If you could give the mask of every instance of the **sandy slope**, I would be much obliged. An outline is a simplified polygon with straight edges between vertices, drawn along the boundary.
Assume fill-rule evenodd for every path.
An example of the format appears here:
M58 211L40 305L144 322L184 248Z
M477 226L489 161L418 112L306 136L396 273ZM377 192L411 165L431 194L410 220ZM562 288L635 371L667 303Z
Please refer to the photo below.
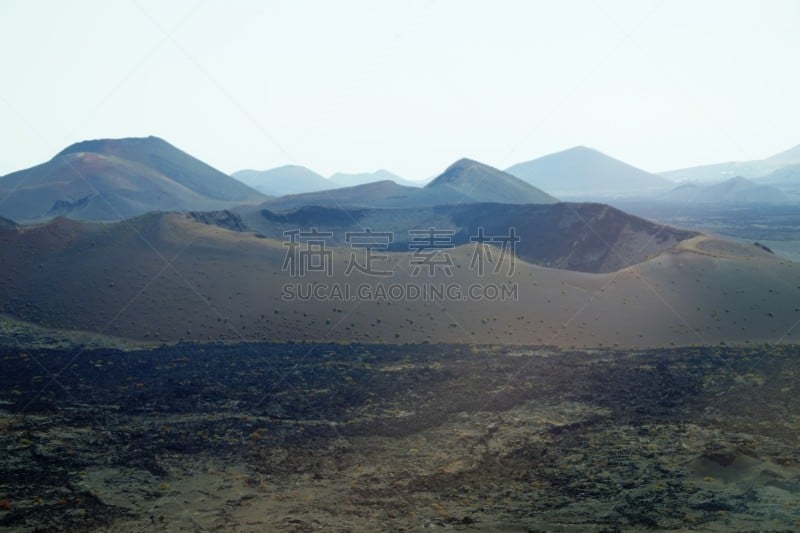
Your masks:
M391 254L395 275L388 279L361 275L343 276L351 250L333 251L333 279L315 272L299 280L280 270L286 249L282 242L197 223L177 214L155 214L113 225L89 225L62 219L43 226L0 232L0 311L46 326L100 332L108 335L166 342L180 340L323 340L379 342L442 342L544 344L564 346L648 346L758 342L792 342L800 332L792 329L800 319L800 265L774 257L760 249L702 236L683 243L650 260L610 274L591 274L544 268L517 261L513 277L489 272L482 278L469 268L473 247L466 246L450 251L454 262L453 277L412 277L408 253ZM517 284L517 301L372 302L364 301L283 301L280 295L285 282L361 284L452 283L465 288L472 284Z

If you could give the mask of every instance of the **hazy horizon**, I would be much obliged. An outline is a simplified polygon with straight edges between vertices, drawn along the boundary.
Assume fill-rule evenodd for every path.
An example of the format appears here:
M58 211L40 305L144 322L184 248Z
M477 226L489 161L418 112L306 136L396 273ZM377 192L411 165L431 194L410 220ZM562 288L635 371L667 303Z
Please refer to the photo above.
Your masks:
M0 64L9 78L0 89L0 140L4 147L0 175L41 163L69 144L85 139L157 135L227 173L248 168L261 170L289 164L303 165L321 174L369 172L382 168L417 182L429 179L463 156L501 168L578 145L591 147L651 172L733 160L761 159L799 144L800 106L793 105L800 88L800 74L784 60L800 43L794 24L800 17L800 2L614 2L598 5L587 2L510 2L491 6L473 2L345 3L159 3L151 2L47 4L47 17L41 4L9 0L0 5L0 44L5 51Z

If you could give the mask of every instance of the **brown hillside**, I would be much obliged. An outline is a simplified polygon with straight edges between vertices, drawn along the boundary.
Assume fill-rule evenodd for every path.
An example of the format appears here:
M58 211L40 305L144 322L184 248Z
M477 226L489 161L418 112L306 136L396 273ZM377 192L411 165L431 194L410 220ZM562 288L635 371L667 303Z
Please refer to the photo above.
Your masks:
M60 219L44 225L0 232L0 299L5 313L51 327L87 330L118 336L159 341L265 339L323 341L415 342L430 341L594 346L603 345L644 346L730 342L785 342L794 339L792 327L800 318L800 267L757 248L701 236L683 243L650 260L613 273L594 274L539 267L517 260L515 274L507 279L505 271L480 278L469 267L473 249L469 244L452 250L453 277L413 278L407 253L391 253L396 273L389 281L355 273L343 276L350 250L339 249L333 253L333 279L317 273L298 280L281 271L285 250L282 242L201 223L180 214L153 214L114 224L92 224ZM439 301L433 302L283 301L280 293L285 282L309 283L453 283L460 286L513 283L519 286L518 301Z

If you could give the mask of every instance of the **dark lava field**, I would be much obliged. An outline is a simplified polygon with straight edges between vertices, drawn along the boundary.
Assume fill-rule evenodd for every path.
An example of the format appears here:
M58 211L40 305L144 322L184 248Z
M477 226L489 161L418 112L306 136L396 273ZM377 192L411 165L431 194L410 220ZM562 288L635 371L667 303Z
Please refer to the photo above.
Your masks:
M183 344L139 351L76 348L68 350L3 348L0 388L0 526L17 531L101 530L265 531L458 530L496 531L793 530L800 529L800 350L797 346L689 347L643 351L562 351L555 348L421 344L414 345L290 344Z

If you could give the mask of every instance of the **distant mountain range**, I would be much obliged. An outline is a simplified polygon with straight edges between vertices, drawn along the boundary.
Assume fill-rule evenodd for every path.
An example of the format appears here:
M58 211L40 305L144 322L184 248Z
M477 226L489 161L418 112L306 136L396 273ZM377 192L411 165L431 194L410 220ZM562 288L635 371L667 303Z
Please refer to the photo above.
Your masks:
M19 222L41 220L60 215L89 220L113 220L132 217L152 210L201 210L218 209L246 203L254 203L265 199L262 194L156 137L111 139L85 141L71 145L47 162L28 169L12 173L0 178L0 215Z
M344 187L351 187L384 181L391 181L400 185L411 187L421 187L420 183L414 183L383 169L370 173L335 173L328 179L306 167L297 165L287 165L262 171L254 170L243 170L232 173L232 177L241 181L251 187L266 195L276 197L324 191Z
M800 146L762 161L713 165L668 173L671 177L719 176L738 169L761 177L736 176L715 184L700 183L679 185L586 147L577 147L511 166L506 172L468 158L457 161L422 188L385 170L356 174L336 173L328 179L303 166L289 165L264 171L244 170L229 176L156 137L83 141L69 146L47 162L0 178L0 216L21 223L39 222L63 215L76 219L106 221L134 217L150 211L214 211L234 208L238 214L266 209L277 213L308 206L343 208L412 208L479 203L521 204L547 204L565 200L614 202L630 199L666 203L788 203L800 199Z
M405 179L393 173L383 169L369 173L336 173L330 176L329 180L340 186L344 187L362 185L379 181L384 181L388 180L403 186L416 187L422 186L422 184Z
M763 160L723 163L654 174L642 170L586 147L577 147L509 167L508 172L563 199L617 201L641 200L660 203L753 204L773 204L800 201L800 144L798 146Z
M775 187L768 185L764 185L742 177L736 177L721 182L708 185L702 184L683 184L660 196L657 200L667 202L721 204L728 203L732 204L759 203L769 204L776 203L785 203L793 201L787 194Z
M350 187L345 187L322 191L312 192L294 195L289 195L268 199L258 206L241 208L245 211L260 208L267 208L273 210L289 210L305 206L352 207L394 207L419 204L431 205L421 193L419 188L402 186L388 180Z
M792 164L776 170L769 174L759 178L755 178L753 181L759 184L766 185L770 185L778 188L785 192L796 196L800 194L800 164Z
M232 177L246 184L264 194L277 197L292 194L299 194L320 191L336 188L340 186L327 179L306 167L295 165L287 165L262 171L252 170L243 170L232 173Z
M261 206L271 210L289 210L304 206L353 207L422 207L487 202L527 204L556 203L557 199L511 175L484 164L467 159L461 159L449 167L439 176L422 188L403 186L388 180L326 191L286 196L265 201Z
M580 146L511 166L505 171L562 199L588 199L649 194L671 189L675 184L660 176L649 173L590 148Z
M673 181L687 181L698 182L719 181L739 176L747 178L761 178L780 171L786 167L800 164L800 144L790 149L761 160L743 161L737 161L698 166L663 172L659 174Z

